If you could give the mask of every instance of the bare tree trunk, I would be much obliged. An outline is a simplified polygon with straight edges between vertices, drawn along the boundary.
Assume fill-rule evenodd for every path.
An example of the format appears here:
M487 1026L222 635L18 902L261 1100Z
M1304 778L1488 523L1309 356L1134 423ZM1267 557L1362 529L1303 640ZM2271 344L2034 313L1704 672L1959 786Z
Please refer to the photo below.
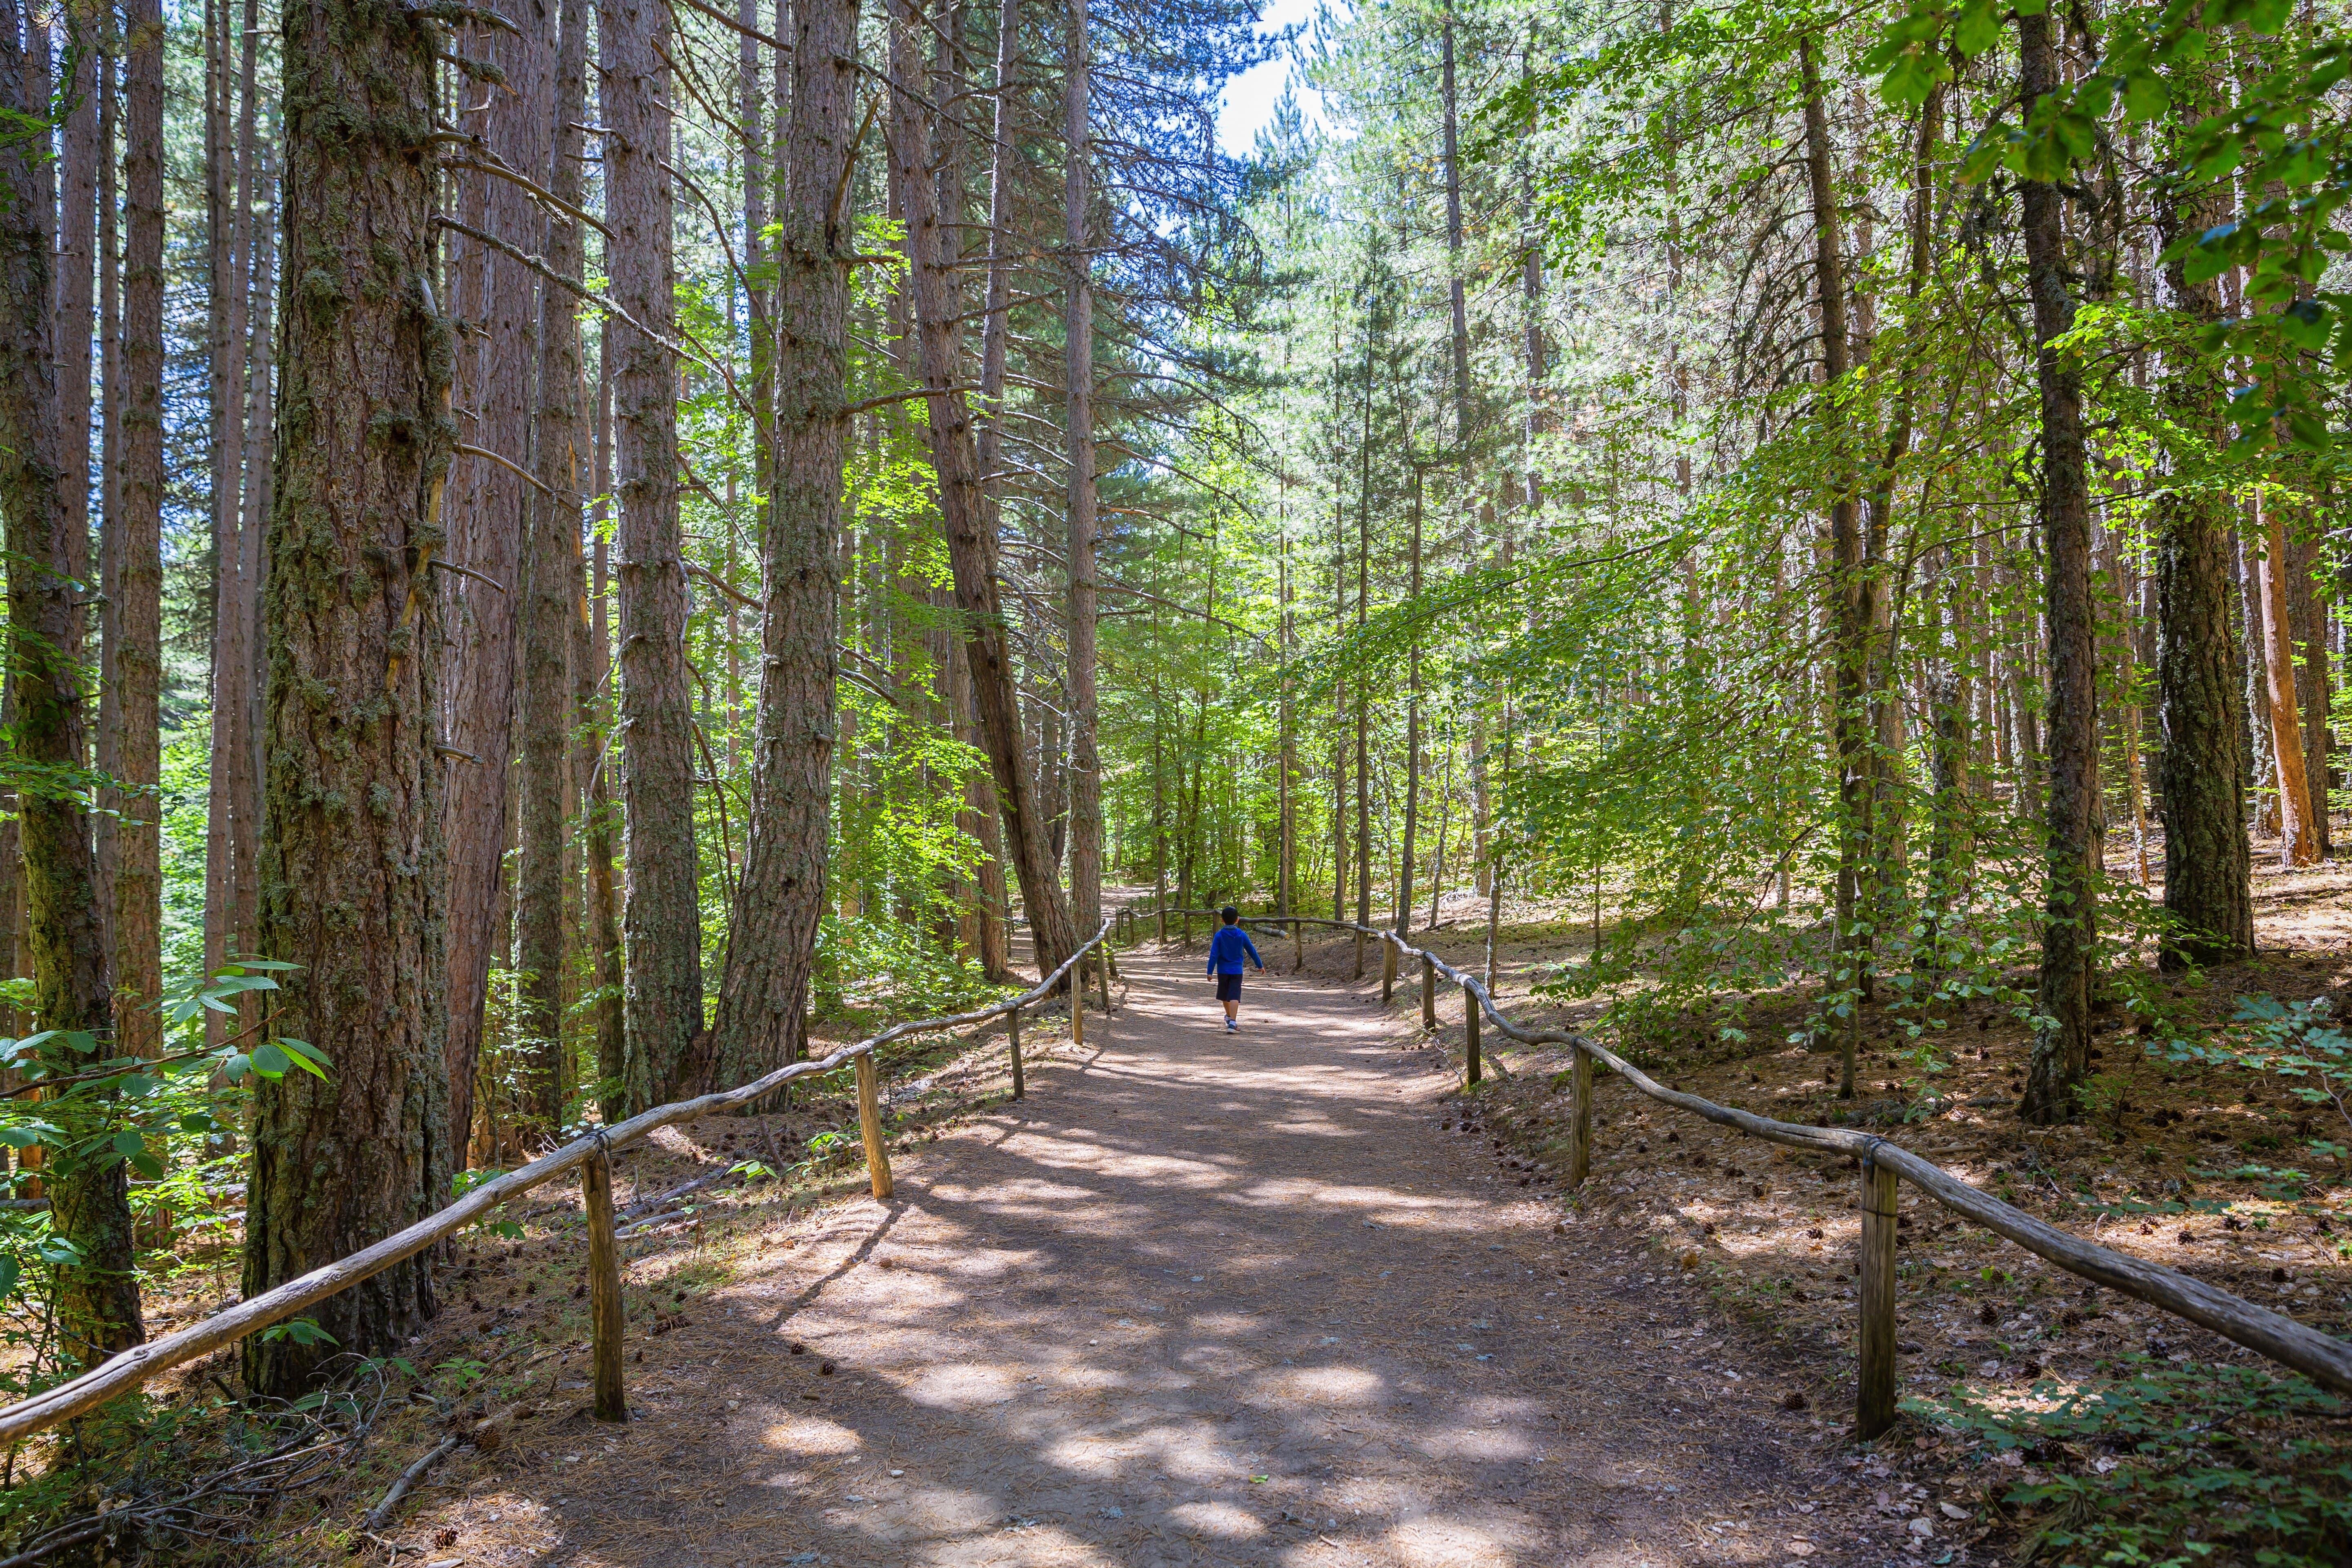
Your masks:
M1074 931L1090 934L1098 926L1101 900L1103 824L1097 712L1096 448L1094 405L1092 257L1088 247L1090 82L1087 0L1066 0L1068 35L1065 88L1065 248L1068 277L1065 339L1067 396L1068 506L1067 694L1069 704L1069 874Z
M594 413L593 491L599 499L590 527L594 539L593 579L589 574L575 535L572 567L574 585L587 596L575 622L574 682L576 723L583 740L575 763L583 778L583 841L586 876L584 921L598 995L592 1011L601 1112L609 1124L625 1115L625 1079L624 963L614 860L615 820L610 781L613 763L609 700L610 648L605 605L608 586L603 498L610 494L611 394L609 347L601 347Z
M2049 769L2044 922L2035 1037L2022 1113L2029 1121L2049 1125L2072 1114L2074 1086L2088 1070L2092 992L2096 950L2094 820L2096 809L2096 723L2095 614L2090 584L2090 529L2079 372L2053 344L2073 328L2075 309L2067 287L2062 195L2053 183L2027 181L2022 184L2023 228L2036 342L2043 472L2040 522L2046 554L2044 609L2050 653L2048 749ZM2022 95L2027 107L2060 86L2059 65L2047 14L2019 16Z
M563 1112L565 923L570 805L573 795L568 732L577 695L571 663L577 627L582 503L589 460L587 423L582 405L583 355L577 298L566 289L541 289L533 459L540 484L528 497L529 524L521 570L520 740L521 779L514 928L520 993L515 1025L523 1053L523 1114L541 1136L556 1132ZM552 132L545 184L557 199L575 208L583 204L586 58L589 0L563 0L545 98ZM583 277L585 237L579 223L558 213L545 218L545 260L551 272L577 282ZM539 36L525 42L544 50L551 20L537 10Z
M1860 998L1869 957L1867 939L1857 932L1863 868L1871 845L1872 772L1864 708L1870 622L1864 574L1864 546L1847 435L1839 420L1831 505L1832 732L1839 772L1838 861L1834 896L1832 950L1838 956L1832 988L1843 996L1843 1018L1836 1027L1841 1057L1839 1097L1851 1099L1861 1030ZM1815 285L1819 304L1825 390L1832 410L1851 366L1842 229L1832 178L1828 129L1814 43L1807 37L1798 44L1804 91L1805 154L1813 214Z
M2262 633L2260 650L2268 710L2270 747L2278 793L2282 865L2292 868L2316 864L2322 858L2307 778L2294 665L2294 651L2285 578L2291 567L2286 537L2275 507L2256 495L2250 518L2258 552L2254 559L2254 622Z
M499 918L509 874L502 852L515 831L509 791L523 616L524 541L536 492L507 464L461 455L453 468L447 504L449 557L481 576L455 575L442 584L450 630L441 674L443 740L453 754L445 803L445 834L450 866L447 1003L452 1126L467 1127L483 1035L489 967L510 935ZM459 357L461 438L530 470L537 468L531 436L533 384L543 356L539 276L461 236L452 245L453 295L468 286L478 293L454 300L451 309L481 327ZM549 6L534 6L518 34L492 26L470 30L466 53L486 57L504 73L503 86L481 96L486 113L464 116L463 128L480 136L489 158L542 181L552 173L554 26ZM476 172L457 178L485 187L475 197L487 232L509 239L544 233L549 220L530 192L511 181Z
M62 470L67 422L61 410L50 219L57 199L45 137L18 135L0 144L0 505L11 562L7 591L16 703L12 733L16 756L33 766L79 770L89 758L83 702L81 588L73 569L77 532L87 553L86 504L74 504L83 476L69 485ZM36 1028L111 1036L110 984L96 900L96 868L88 813L78 796L26 791L16 802ZM111 1153L67 1151L49 1163L52 1226L79 1250L79 1260L58 1268L57 1321L68 1351L88 1366L143 1339L125 1164ZM46 119L53 93L46 19L27 21L17 0L0 5L0 106L19 116ZM87 363L89 322L84 315L68 354ZM57 1119L85 1138L101 1129L79 1124L87 1110L68 1114L60 1105Z
M811 967L826 895L837 679L838 534L847 434L848 287L843 256L853 247L833 200L854 159L858 0L802 0L796 10L793 89L784 140L779 261L775 500L762 562L762 667L754 742L754 777L744 871L737 888L714 1041L720 1083L739 1085L803 1056Z
M663 342L674 326L673 190L665 164L670 139L670 15L661 0L603 0L599 13L610 278L613 298L644 330L617 320L607 324L605 342L614 361L615 483L619 503L619 656L624 819L628 833L624 928L626 1104L632 1112L672 1099L702 1014L691 686L684 647L688 604L677 511L677 359Z
M268 577L269 653L264 947L301 967L286 976L273 1037L295 1036L322 1049L333 1065L325 1081L297 1070L257 1089L244 1288L247 1299L380 1238L444 1203L453 1165L447 1101L442 763L435 756L440 604L426 567L439 537L440 494L454 441L446 373L454 327L433 299L432 172L389 137L349 133L374 115L412 125L430 120L438 26L414 16L342 0L298 0L284 9L286 248L304 290L304 308L289 313ZM283 1394L301 1386L329 1355L387 1353L435 1313L429 1251L321 1303L312 1315L334 1343L320 1347L258 1337L247 1342L246 1376L256 1388ZM382 438L388 421L409 434L398 443Z
M1406 753L1406 790L1399 861L1399 888L1394 925L1400 937L1411 933L1422 764L1422 650L1417 637L1409 652ZM1416 464L1410 478L1409 517L1408 595L1416 600L1422 592L1422 472Z
M906 196L909 280L922 379L929 392L929 436L983 737L996 781L1005 832L1032 928L1037 962L1049 973L1076 950L1070 917L1036 809L1034 785L1023 740L1011 654L995 585L995 540L988 531L973 428L957 372L958 300L953 270L956 259L940 227L926 111L912 89L893 94L893 156ZM918 0L892 0L893 77L903 89L923 75L911 32L919 17Z
M121 778L120 659L122 639L122 548L121 484L124 397L122 363L118 163L114 154L119 125L119 37L110 16L98 62L98 299L102 423L99 460L100 551L97 579L100 611L100 657L95 766L101 776ZM128 989L123 956L117 946L116 894L121 849L119 832L125 803L120 791L101 785L93 828L99 918L117 992L118 1037L129 1049L135 1037L123 1032L140 998Z
M2289 624L2295 655L2294 673L2304 756L2304 769L2311 806L2311 822L2317 858L2325 859L2333 852L2329 804L2330 755L2332 749L2330 683L2326 634L2329 604L2320 586L2321 544L2305 531L2297 529L2288 536L2286 595Z
M125 1004L117 1030L126 1050L144 1057L161 1052L161 1015L131 1007L133 998L151 1006L161 993L162 886L159 799L148 790L160 784L160 699L162 688L161 533L165 474L162 424L165 216L163 205L164 65L161 0L131 0L124 14L129 44L126 102L122 370L122 455L116 617L121 637L113 674L118 714L117 770L135 792L125 796L118 836L112 933L116 986Z

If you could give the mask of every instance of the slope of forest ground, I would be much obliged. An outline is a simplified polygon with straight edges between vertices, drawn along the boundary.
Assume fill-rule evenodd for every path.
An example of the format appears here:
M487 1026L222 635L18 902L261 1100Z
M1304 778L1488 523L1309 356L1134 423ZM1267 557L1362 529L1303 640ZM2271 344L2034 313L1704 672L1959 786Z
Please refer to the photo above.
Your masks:
M2325 1562L2352 1551L2352 1432L2341 1405L2195 1326L2082 1282L1903 1188L1899 1236L1901 1385L1907 1420L1876 1449L1966 1503L1991 1502L1974 1535L2015 1547L2049 1530L2062 1562L2074 1550L2201 1551L2302 1550ZM2166 1058L2119 1006L2103 1010L2086 1116L2051 1130L2024 1125L2014 1111L2031 1039L2015 1008L1987 1005L1948 1014L1922 1039L1885 1009L1869 1017L1853 1101L1835 1098L1835 1057L1782 1042L1803 1030L1810 995L1750 997L1744 1032L1761 1047L1727 1047L1701 1027L1643 1053L1652 1070L1674 1087L1783 1120L1866 1124L2020 1207L2108 1247L2166 1264L2341 1336L2352 1321L2352 1188L2341 1107L2310 1104L2282 1077ZM1853 1163L1763 1144L1648 1100L1605 1073L1598 1081L1593 1176L1571 1211L1645 1244L1649 1279L1695 1277L1725 1309L1796 1354L1811 1369L1817 1408L1852 1407L1858 1172ZM2254 881L2258 952L2252 960L2162 982L2173 1035L2212 1038L2230 1029L2245 997L2330 998L2339 1016L2352 975L2351 870L2339 862L2292 872L2258 855ZM1482 1048L1500 1067L1455 1130L1502 1150L1523 1183L1550 1185L1567 1157L1567 1053L1519 1049L1487 1031ZM1591 947L1571 916L1530 907L1499 927L1496 998L1518 1022L1575 1027L1600 1006L1547 1006L1535 986ZM1465 970L1485 961L1483 920L1415 938ZM1346 975L1355 950L1345 939L1307 949L1308 965ZM1935 1511L1895 1488L1876 1493L1874 1507L1923 1519ZM1457 1057L1464 1042L1460 1006L1447 998L1439 1038ZM1400 985L1400 1035L1418 1037L1417 998Z

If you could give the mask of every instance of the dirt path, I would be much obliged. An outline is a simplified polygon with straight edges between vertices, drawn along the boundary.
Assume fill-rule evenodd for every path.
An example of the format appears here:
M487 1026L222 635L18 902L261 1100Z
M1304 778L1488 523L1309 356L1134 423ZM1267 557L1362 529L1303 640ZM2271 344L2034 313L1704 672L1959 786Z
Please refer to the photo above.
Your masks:
M1223 1035L1192 956L1128 954L1126 1004L1108 1029L1090 1020L1087 1054L1034 1072L1028 1096L902 1161L894 1205L838 1205L805 1239L697 1304L690 1325L649 1341L630 1373L637 1420L622 1433L568 1424L546 1454L510 1453L499 1489L450 1505L452 1522L503 1505L529 1541L464 1560L730 1568L734 1564L1597 1563L1917 1562L1892 1523L1875 1541L1812 1510L1848 1472L1821 1417L1780 1407L1792 1382L1683 1284L1647 1282L1633 1242L1589 1224L1555 1230L1560 1212L1481 1145L1441 1129L1452 1080L1433 1053L1399 1049L1379 1011L1355 992L1253 973L1241 1035Z

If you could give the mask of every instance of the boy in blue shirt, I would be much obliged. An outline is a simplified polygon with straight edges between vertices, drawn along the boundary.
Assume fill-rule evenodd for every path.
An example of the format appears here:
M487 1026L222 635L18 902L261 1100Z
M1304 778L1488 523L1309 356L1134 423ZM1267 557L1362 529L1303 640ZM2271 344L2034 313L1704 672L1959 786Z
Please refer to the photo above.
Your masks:
M1265 966L1247 934L1238 926L1238 910L1229 904L1219 910L1223 924L1211 940L1206 972L1217 978L1217 996L1223 1005L1227 1032L1238 1032L1237 1015L1245 956L1263 973Z

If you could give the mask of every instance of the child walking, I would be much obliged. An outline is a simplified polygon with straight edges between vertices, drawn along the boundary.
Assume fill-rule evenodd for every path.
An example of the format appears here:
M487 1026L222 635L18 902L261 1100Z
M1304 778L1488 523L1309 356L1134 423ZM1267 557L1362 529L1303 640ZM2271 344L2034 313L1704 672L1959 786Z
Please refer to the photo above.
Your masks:
M1223 1004L1226 1032L1238 1032L1238 1009L1245 956L1263 973L1265 966L1247 934L1238 926L1238 910L1229 904L1219 910L1223 923L1212 939L1208 955L1207 973L1216 977L1218 999Z

